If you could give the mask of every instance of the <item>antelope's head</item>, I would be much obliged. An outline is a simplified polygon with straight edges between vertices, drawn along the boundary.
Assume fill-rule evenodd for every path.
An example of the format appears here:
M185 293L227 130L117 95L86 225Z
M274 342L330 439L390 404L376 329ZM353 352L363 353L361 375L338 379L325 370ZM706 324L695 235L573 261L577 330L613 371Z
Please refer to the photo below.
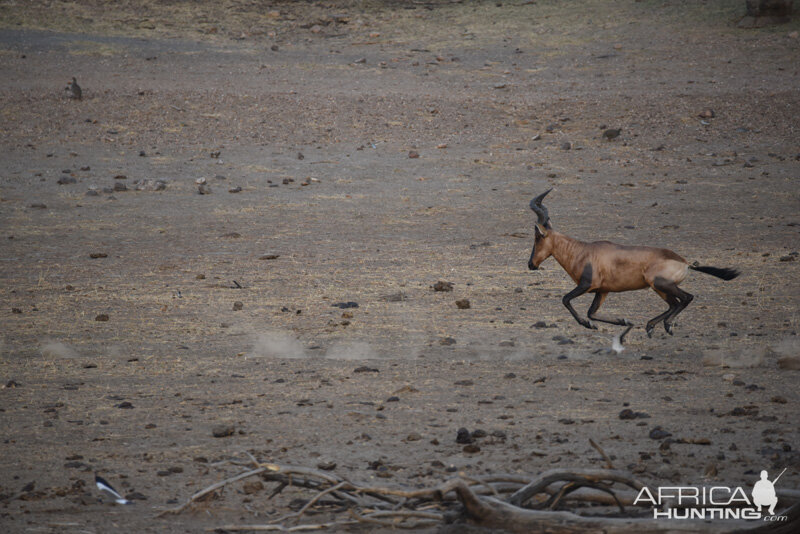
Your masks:
M537 270L540 264L552 254L552 242L550 230L552 229L549 218L547 208L542 205L542 199L553 189L550 189L533 199L530 203L530 207L536 214L538 219L535 225L535 241L528 264L529 270Z

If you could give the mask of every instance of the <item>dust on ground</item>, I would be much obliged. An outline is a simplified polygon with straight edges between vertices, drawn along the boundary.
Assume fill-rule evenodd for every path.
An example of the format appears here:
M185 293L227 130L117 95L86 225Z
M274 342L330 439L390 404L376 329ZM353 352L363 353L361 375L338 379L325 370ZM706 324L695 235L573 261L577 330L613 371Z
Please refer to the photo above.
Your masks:
M587 439L600 443L618 467L632 470L646 482L751 486L761 469L788 469L779 486L795 489L800 481L797 372L778 368L778 357L798 356L798 199L799 23L757 30L737 30L743 2L591 2L333 3L151 2L34 2L0 5L0 135L4 166L0 175L1 406L0 521L11 532L105 532L122 525L135 532L197 532L230 522L263 523L282 514L295 494L287 490L274 502L234 485L196 511L156 520L156 513L237 470L224 461L249 452L260 459L307 465L333 461L342 477L408 485L432 485L456 473L536 473L548 468L603 466ZM573 283L552 259L534 274L525 268L533 237L529 198L551 187L547 202L554 227L577 238L669 247L693 262L740 269L744 275L729 283L695 273L681 286L697 297L677 321L673 338L660 330L649 340L640 326L665 306L652 292L611 295L603 308L637 323L622 354L609 354L615 326L589 332L574 322L560 302ZM113 506L92 490L97 472L138 502L134 507ZM472 455L454 441L459 427L496 433ZM75 75L83 88L82 101L67 100L64 85ZM648 437L656 425L671 433L672 444ZM623 408L646 413L649 419L620 420ZM212 428L233 425L235 435L215 439ZM438 280L453 282L453 292L432 291ZM601 136L606 128L623 129L612 142Z

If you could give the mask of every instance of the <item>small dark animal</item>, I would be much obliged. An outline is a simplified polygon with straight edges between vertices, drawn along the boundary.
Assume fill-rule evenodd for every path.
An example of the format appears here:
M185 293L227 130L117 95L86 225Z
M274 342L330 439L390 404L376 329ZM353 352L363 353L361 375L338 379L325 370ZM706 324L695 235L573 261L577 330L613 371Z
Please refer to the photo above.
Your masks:
M663 321L666 332L673 335L672 325L676 316L688 306L694 296L677 287L686 277L690 269L708 274L726 280L732 280L740 274L737 270L689 264L684 258L667 249L642 246L624 246L605 241L585 243L553 230L547 211L541 202L551 189L531 200L530 207L537 215L538 219L535 227L535 242L528 264L529 269L537 270L542 262L552 255L577 284L576 288L563 297L562 302L578 323L589 329L597 329L592 320L627 327L619 338L620 344L633 326L627 319L602 316L597 314L608 293L651 288L670 306L668 310L647 322L646 331L650 338L656 324ZM595 297L588 311L588 319L581 318L571 304L571 300L587 292L595 293Z
M67 85L65 89L68 93L69 98L77 100L82 100L82 91L80 86L79 86L75 77L72 77L72 79Z

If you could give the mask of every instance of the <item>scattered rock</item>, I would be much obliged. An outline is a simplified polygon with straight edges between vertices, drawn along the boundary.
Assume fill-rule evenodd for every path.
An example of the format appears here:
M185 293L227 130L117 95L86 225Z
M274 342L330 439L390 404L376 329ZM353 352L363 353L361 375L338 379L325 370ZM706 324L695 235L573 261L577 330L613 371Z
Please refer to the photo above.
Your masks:
M116 192L123 192L128 190L128 188L126 184L122 182L115 182L113 187L113 191Z
M659 440L672 436L672 434L664 429L660 426L656 426L650 431L649 435L650 439Z
M630 420L637 419L650 418L650 415L644 412L635 412L630 409L623 409L619 414L619 419L624 420Z
M349 301L345 302L341 302L332 304L332 307L336 307L341 309L358 308L359 306L360 305L356 302L352 301Z
M751 405L750 406L736 407L726 414L735 417L750 416L754 416L758 415L759 410L757 406Z
M36 209L45 209L48 207L43 203L33 203L29 205L29 208Z
M105 322L109 321L109 315L104 313L100 314L99 314L95 317L95 321L101 322Z
M235 301L233 304L233 311L239 311L243 309L243 303L240 301Z
M572 143L568 141L567 141L563 143L562 142L561 149L566 151L572 149Z
M456 339L452 337L443 337L439 339L439 344L445 346L449 346L453 345L457 343Z
M468 299L460 299L455 302L456 306L460 309L468 309L471 307L470 302Z
M603 133L603 137L608 140L612 140L618 138L621 133L621 128L619 129L606 129Z
M122 409L133 409L134 407L131 402L127 401L124 401L114 406L117 408Z
M235 433L235 427L232 425L219 425L212 428L212 433L213 437L219 438L231 436Z
M409 151L408 156L410 159L418 159L420 156L418 152L414 150L410 150L412 151Z
M453 291L453 283L450 282L438 281L432 287L434 291L440 292L444 292Z
M412 432L406 437L406 441L418 441L422 439L422 435L416 432Z
M108 258L108 253L96 252L94 253L90 253L89 256L92 259Z
M461 444L470 444L474 441L470 433L466 428L462 427L457 430L456 443Z
M463 450L463 452L472 454L477 453L481 451L481 449L478 445L473 443L474 444L469 444L464 446L462 450Z
M228 192L233 194L238 193L242 191L242 187L238 186L231 188L228 191Z
M357 368L352 372L357 373L373 372L376 373L380 372L379 369L366 366L362 366Z
M774 396L770 399L772 403L785 404L788 402L786 398L782 396Z
M715 112L711 109L706 109L704 110L698 114L698 117L705 119L714 118L715 116Z
M60 185L64 185L73 184L77 183L77 179L71 176L67 175L61 177L56 181Z
M474 381L467 379L463 380L461 380L454 382L454 385L461 386L470 386L474 385Z
M274 260L279 258L281 256L278 254L265 254L267 255L263 255L258 258L260 260Z
M167 185L166 181L162 180L158 180L144 179L136 183L134 189L137 191L161 191L166 189Z
M203 183L198 186L198 193L201 195L207 195L212 193L211 187L207 184Z
M325 461L317 463L317 468L326 471L330 471L334 470L337 466L337 463L332 461Z

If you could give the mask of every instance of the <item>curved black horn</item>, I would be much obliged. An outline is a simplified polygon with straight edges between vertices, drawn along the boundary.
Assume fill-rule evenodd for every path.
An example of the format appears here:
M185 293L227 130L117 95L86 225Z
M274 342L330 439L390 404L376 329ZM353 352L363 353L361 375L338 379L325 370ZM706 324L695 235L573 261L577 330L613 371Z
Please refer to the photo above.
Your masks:
M548 213L547 208L542 205L542 200L548 193L552 191L552 188L546 191L533 199L530 203L530 208L537 214L538 218L537 222L546 228L550 226L549 221L549 217Z

